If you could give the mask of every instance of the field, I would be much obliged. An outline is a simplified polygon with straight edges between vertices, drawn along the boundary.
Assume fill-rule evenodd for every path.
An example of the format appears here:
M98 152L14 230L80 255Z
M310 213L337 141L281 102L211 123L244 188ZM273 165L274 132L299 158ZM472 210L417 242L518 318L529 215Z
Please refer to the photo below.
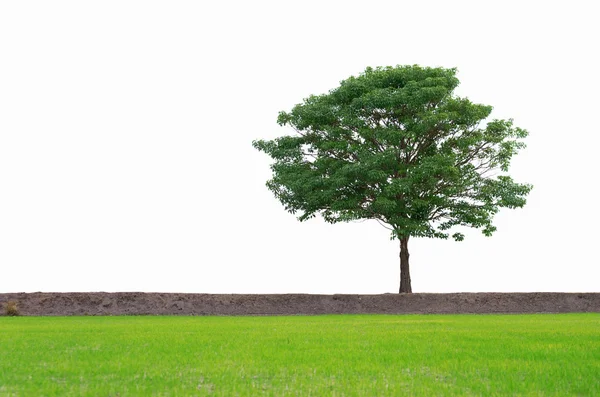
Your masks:
M254 317L161 317L157 316L109 317L0 317L0 396L134 396L138 395L175 396L213 395L234 396L272 395L333 396L469 395L584 396L600 395L600 314L491 315L345 315Z

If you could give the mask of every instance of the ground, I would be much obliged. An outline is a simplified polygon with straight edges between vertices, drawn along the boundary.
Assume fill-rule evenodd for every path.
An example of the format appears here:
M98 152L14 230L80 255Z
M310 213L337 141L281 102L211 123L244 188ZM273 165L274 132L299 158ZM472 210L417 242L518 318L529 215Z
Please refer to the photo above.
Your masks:
M440 294L419 293L407 294L357 295L270 294L266 295L234 294L145 293L139 292L113 293L98 292L87 293L0 293L0 315L5 314L7 302L15 302L20 315L158 315L274 315L349 314L399 314L412 313L419 314L440 313L556 313L579 312L600 312L600 293L462 293Z

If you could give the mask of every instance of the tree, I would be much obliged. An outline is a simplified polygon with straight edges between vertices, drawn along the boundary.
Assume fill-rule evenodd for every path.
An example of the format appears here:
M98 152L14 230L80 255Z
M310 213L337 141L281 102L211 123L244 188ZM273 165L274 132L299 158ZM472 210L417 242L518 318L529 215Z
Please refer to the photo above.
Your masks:
M319 214L329 223L374 219L391 231L391 238L400 240L400 293L412 293L409 265L408 241L410 237L448 238L453 227L464 226L482 229L483 235L490 236L496 229L491 220L501 207L518 208L525 206L525 196L532 190L532 185L516 183L507 173L511 158L525 145L521 140L528 135L527 131L514 126L512 119L486 121L493 107L473 103L452 93L459 83L455 69L434 68L415 66L407 66L368 68L359 76L346 79L336 88L323 95L311 96L288 112L280 112L277 122L282 126L291 126L298 134L274 139L253 141L253 147L271 156L273 176L266 184L288 211L304 221ZM456 232L451 235L457 242L465 239L462 233Z

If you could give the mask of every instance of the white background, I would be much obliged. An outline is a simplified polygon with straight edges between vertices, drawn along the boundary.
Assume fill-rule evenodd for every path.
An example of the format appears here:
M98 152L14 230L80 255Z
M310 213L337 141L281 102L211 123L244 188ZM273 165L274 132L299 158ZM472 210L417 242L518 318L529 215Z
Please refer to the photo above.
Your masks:
M251 141L293 133L276 125L276 116L311 94L322 94L369 66L412 64L458 68L458 94L494 107L493 118L514 118L515 124L529 130L528 146L513 162L511 174L517 181L535 184L524 210L502 210L496 218L497 232L490 239L473 229L464 242L418 239L409 241L414 292L493 291L599 291L598 172L600 65L597 55L600 30L593 1L536 2L320 1L54 1L5 1L0 3L0 292L67 291L147 291L215 293L396 293L399 279L398 245L377 222L329 225L319 219L301 223L286 212L264 185L270 174L268 157L252 148Z

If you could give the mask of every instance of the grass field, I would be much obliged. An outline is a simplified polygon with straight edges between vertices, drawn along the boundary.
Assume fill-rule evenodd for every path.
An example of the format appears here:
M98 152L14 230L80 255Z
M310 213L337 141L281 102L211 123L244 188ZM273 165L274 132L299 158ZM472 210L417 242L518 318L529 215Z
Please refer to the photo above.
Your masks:
M600 314L545 315L352 315L263 317L0 317L0 396L120 396L151 395L192 396L196 395L251 396L255 395L350 396L458 395L591 396L600 395Z

